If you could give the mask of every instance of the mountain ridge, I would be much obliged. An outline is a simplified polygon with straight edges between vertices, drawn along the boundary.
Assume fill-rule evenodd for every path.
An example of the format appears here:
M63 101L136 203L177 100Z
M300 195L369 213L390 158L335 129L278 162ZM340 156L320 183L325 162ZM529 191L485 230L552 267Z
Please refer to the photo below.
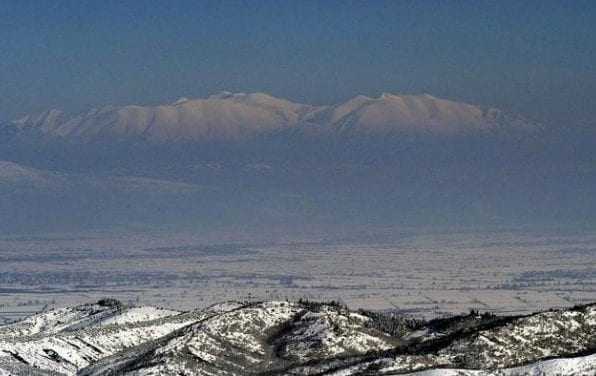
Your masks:
M113 299L104 299L96 303L47 311L12 324L0 326L0 375L21 373L69 375L195 375L212 374L232 376L239 375L393 375L397 374L420 375L449 374L467 376L535 374L547 375L568 374L589 375L596 371L596 344L594 336L596 325L596 304L556 309L518 316L499 316L476 312L426 321L393 313L361 310L353 311L338 302L280 301L227 302L187 312L161 308L125 305Z
M526 132L541 129L539 124L494 108L486 108L465 103L438 98L428 94L416 95L399 95L384 93L375 98L360 95L338 104L318 106L297 103L263 93L232 93L226 91L203 98L181 98L171 103L152 106L129 105L123 106L107 106L69 117L59 110L49 110L39 114L25 116L9 124L21 134L32 131L47 137L86 143L102 140L142 140L159 144L177 142L243 141L286 132L302 134L306 136L333 136L339 134L353 136L397 136L406 134L449 135L501 132Z

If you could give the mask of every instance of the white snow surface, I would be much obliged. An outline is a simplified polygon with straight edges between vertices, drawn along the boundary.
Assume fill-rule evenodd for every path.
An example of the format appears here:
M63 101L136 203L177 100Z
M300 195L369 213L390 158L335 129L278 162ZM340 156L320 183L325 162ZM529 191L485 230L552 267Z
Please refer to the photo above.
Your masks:
M587 376L594 375L596 371L596 354L581 357L553 359L544 361L539 361L533 364L517 367L489 371L477 370L451 369L438 369L415 372L404 374L410 376L523 376L567 375L582 376Z

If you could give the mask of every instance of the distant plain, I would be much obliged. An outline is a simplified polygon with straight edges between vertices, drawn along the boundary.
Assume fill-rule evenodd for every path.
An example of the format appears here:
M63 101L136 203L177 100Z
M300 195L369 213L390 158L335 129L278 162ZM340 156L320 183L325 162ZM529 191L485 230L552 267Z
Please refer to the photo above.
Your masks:
M210 242L208 238L193 234L141 233L123 235L100 233L69 237L16 237L0 239L0 325L41 310L92 301L108 296L133 304L143 304L191 310L226 300L294 299L340 300L353 308L392 310L430 318L468 311L472 309L502 313L525 313L552 307L560 307L596 301L596 232L538 231L534 230L401 232L388 230L385 234L363 238L301 240L284 242L232 240L224 244Z

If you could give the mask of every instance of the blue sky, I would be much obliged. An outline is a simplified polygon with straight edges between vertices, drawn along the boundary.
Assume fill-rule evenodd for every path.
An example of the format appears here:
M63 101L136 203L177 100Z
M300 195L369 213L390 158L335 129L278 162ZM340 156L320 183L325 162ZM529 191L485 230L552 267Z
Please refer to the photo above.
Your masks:
M337 102L358 94L377 95L381 92L427 93L480 104L494 105L544 121L562 124L586 124L596 117L596 2L592 1L194 1L53 1L5 0L0 3L0 119L9 119L25 113L57 107L73 112L107 104L145 104L172 101L181 96L204 96L217 91L262 91L293 100L319 104Z

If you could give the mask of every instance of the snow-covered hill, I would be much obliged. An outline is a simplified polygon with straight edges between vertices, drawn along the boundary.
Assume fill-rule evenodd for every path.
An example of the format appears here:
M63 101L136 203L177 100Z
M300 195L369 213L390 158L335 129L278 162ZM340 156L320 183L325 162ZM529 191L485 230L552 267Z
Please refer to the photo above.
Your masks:
M344 103L328 106L313 106L296 103L261 93L248 94L223 92L206 98L194 99L182 98L173 103L155 106L108 106L71 117L58 110L51 110L41 114L29 115L13 122L12 126L22 134L37 134L80 142L104 141L143 140L155 143L224 141L239 141L281 133L290 135L380 135L411 133L440 135L495 131L524 131L536 129L537 125L518 116L510 115L493 108L485 109L474 105L446 100L427 95L396 95L384 93L377 98L358 96Z
M96 303L44 312L19 322L0 327L0 375L40 374L81 375L335 375L544 375L572 374L591 375L596 372L596 304L514 317L472 314L426 322L394 315L362 311L354 312L336 303L296 302L279 301L275 302L223 303L201 310L184 312L148 307L128 307L114 300L107 299Z

